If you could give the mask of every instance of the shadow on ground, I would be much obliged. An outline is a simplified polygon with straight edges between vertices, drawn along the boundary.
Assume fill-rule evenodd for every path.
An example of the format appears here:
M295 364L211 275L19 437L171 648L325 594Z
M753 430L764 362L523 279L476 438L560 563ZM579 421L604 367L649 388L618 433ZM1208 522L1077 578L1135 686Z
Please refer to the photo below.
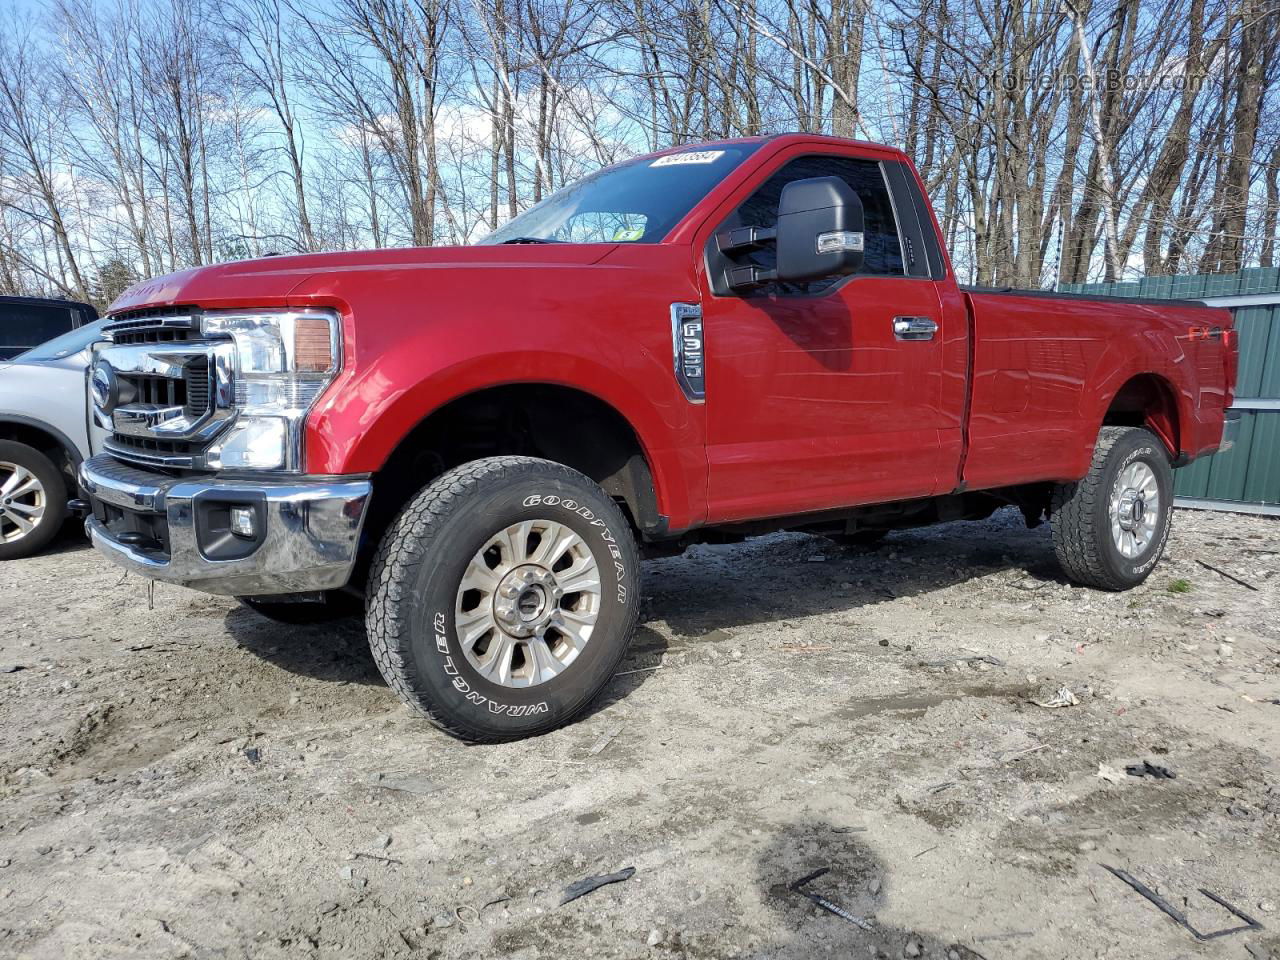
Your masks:
M364 624L358 617L351 617L314 625L292 625L275 622L242 605L238 605L225 616L225 629L241 648L288 672L327 682L381 685L383 681L369 648ZM639 626L627 652L614 677L584 715L589 716L625 698L653 675L653 670L644 668L659 664L668 646L665 638L649 627Z
M39 551L40 555L56 555L84 551L92 549L84 530L83 521L75 518L70 518L63 525L51 541Z
M379 685L383 682L369 648L363 622L358 618L352 617L314 625L292 625L275 622L241 605L227 612L224 622L227 632L241 648L288 672L328 682Z
M1015 583L1030 594L1047 585L1065 582L1057 566L1046 530L1017 530L1018 551L984 541L973 524L955 523L929 530L898 532L875 548L841 547L824 538L797 534L776 535L730 546L696 547L689 555L646 562L643 620L664 620L677 635L699 637L714 631L824 613L855 610L897 598L925 594L992 573L1015 570ZM378 685L383 682L370 652L363 624L357 617L307 626L276 623L240 605L225 616L226 629L241 647L289 672L328 682ZM653 675L669 645L660 632L641 625L617 673L587 715L624 699Z
M983 538L985 524L955 523L927 529L896 532L876 547L843 547L821 537L792 534L774 535L731 546L698 546L685 556L654 561L646 566L644 592L648 602L641 618L664 620L679 635L698 637L715 630L758 625L788 618L855 610L904 597L926 594L995 573L1011 572L1017 587L1031 594L1045 586L1067 583L1057 564L1047 526L1029 531L1014 523L1009 521L1017 546L987 543Z
M875 919L876 913L891 904L895 894L892 872L865 843L867 835L819 821L802 821L782 827L763 851L756 864L756 881L764 894L767 911L774 923L776 935L764 934L762 946L746 955L759 960L807 960L817 954L861 958L891 958L914 957L982 960L982 955L962 944L930 934L883 924ZM807 876L812 878L798 890L793 886ZM824 899L828 908L815 903L813 897ZM839 915L832 910L843 911L855 920Z

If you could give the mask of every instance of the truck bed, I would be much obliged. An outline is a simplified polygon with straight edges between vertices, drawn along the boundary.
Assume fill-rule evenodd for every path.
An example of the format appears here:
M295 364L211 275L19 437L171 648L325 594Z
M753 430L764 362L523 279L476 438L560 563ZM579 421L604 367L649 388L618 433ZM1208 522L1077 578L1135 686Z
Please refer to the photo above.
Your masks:
M1177 463L1217 449L1233 386L1230 342L1231 314L1198 301L1131 298L968 286L961 289L969 305L972 342L970 400L963 482L970 489L1039 481L1071 481L1085 474L1097 433L1115 397L1131 392L1135 407L1155 411L1148 424L1161 435Z
M995 287L961 284L960 289L965 293L1018 296L1083 301L1098 301L1112 303L1137 304L1159 306L1209 307L1203 300L1116 296L1095 294L1071 293L1029 288L1018 288L1007 286Z

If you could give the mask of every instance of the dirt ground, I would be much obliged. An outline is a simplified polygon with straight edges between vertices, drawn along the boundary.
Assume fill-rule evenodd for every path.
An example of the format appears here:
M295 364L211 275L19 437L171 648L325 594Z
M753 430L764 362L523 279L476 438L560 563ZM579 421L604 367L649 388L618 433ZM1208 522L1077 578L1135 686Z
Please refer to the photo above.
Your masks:
M1280 958L1280 521L1179 511L1168 555L1141 589L1116 595L1069 587L1055 569L1047 528L1027 531L1015 515L896 534L870 552L788 533L645 564L644 620L620 675L586 719L541 739L498 746L466 747L410 716L380 680L358 625L278 627L230 601L160 585L149 610L145 582L110 569L71 532L50 554L0 566L0 956L26 957L581 957ZM1127 870L1210 931L1239 922L1195 891L1207 887L1265 927L1201 943L1100 865ZM808 888L868 922L869 930L818 908L786 885L824 867ZM559 907L566 884L631 867L635 875ZM1172 770L1174 780L1126 775L1125 766L1146 761ZM1078 704L1043 708L1064 685Z

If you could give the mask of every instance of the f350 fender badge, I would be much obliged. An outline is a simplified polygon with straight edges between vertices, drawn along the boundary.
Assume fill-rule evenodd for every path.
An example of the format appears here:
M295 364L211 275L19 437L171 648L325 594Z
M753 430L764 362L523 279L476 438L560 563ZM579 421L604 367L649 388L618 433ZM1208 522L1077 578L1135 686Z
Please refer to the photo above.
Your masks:
M671 304L670 311L672 331L674 373L682 392L691 403L705 403L704 342L701 305L696 303L678 302Z

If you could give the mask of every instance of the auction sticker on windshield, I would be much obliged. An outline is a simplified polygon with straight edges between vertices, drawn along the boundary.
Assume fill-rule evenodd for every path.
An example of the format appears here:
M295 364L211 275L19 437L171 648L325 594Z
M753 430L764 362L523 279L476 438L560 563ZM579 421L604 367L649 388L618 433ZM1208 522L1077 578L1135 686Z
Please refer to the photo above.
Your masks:
M694 151L665 155L654 160L649 166L657 167L692 164L707 164L712 163L724 154L724 150L713 150L711 151Z

